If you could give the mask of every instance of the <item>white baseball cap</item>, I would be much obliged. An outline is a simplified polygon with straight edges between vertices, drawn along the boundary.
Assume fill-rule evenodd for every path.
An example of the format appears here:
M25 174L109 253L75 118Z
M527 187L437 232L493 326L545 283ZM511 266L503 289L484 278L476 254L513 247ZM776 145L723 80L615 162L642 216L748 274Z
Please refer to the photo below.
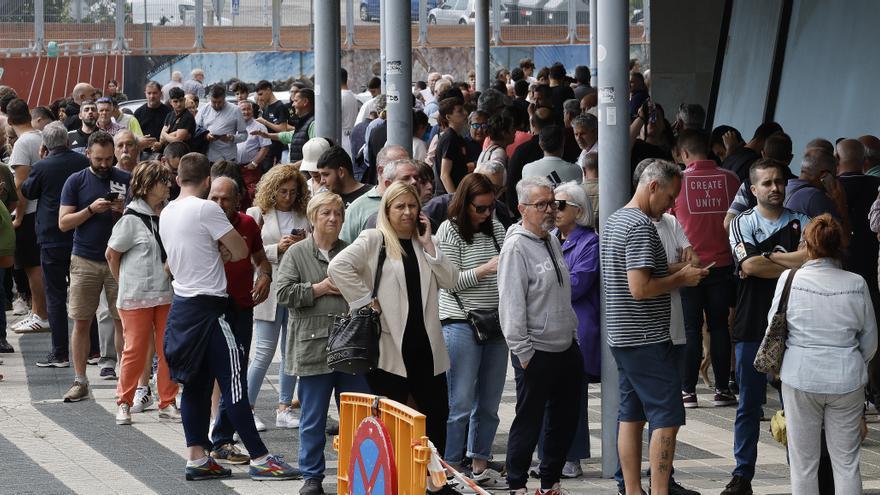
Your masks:
M300 169L301 172L318 172L317 162L322 154L331 147L330 143L326 138L320 137L316 137L308 140L303 146L303 158L301 162Z

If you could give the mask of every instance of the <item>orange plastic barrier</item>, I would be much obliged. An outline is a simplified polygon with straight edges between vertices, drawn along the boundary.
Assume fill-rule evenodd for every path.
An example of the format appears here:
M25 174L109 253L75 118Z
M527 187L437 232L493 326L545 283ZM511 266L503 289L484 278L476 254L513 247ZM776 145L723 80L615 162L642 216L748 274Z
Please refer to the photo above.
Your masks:
M417 411L400 403L373 395L356 393L342 393L340 400L340 421L339 434L334 440L334 448L339 452L337 475L337 494L348 495L352 475L348 471L355 432L363 419L370 416L377 416L387 428L393 448L397 474L398 495L424 495L426 488L427 466L430 459L430 450L425 432L425 416Z

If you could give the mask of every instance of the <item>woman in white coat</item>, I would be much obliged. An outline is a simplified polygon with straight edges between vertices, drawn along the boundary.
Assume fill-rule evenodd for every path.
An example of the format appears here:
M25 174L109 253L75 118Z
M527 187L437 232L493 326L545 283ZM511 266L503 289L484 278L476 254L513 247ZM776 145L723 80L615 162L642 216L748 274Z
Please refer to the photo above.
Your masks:
M248 368L247 377L249 401L253 409L269 366L275 354L279 339L286 340L288 311L286 307L277 304L275 274L283 256L291 246L305 238L309 227L306 212L309 197L305 177L291 165L278 165L269 170L258 183L254 206L246 211L261 228L261 236L267 258L272 266L273 278L267 299L254 308L254 357ZM276 426L280 428L297 428L299 423L291 407L297 377L284 373L285 346L282 346L282 359L279 374L279 393ZM258 431L265 431L265 425L255 416L255 421Z
M425 415L427 434L440 453L444 452L448 411L448 402L446 372L449 367L449 359L439 319L439 288L452 289L458 281L458 270L435 245L427 216L422 213L417 191L413 186L396 181L385 192L378 208L377 228L364 230L354 242L330 261L328 272L329 276L353 310L371 304L380 312L381 327L379 367L366 376L373 392L414 407ZM373 280L383 242L386 254L376 299L371 301Z

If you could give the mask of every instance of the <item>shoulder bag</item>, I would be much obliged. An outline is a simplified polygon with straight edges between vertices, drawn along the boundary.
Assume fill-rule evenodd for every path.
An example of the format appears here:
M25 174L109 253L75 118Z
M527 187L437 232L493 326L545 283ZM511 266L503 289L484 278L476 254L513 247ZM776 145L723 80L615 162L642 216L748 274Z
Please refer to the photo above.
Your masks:
M472 329L476 343L481 345L491 340L503 335L501 327L498 308L486 309L478 309L466 310L460 298L456 292L449 291L466 317ZM496 249L500 254L500 247L495 237L493 225L492 239ZM459 248L461 252L461 246Z
M379 342L381 330L381 324L379 314L368 304L346 315L337 316L334 321L334 325L328 339L327 348L327 361L328 367L335 371L356 375L366 373L378 367L379 355ZM376 269L371 300L376 298L386 254L385 245L383 238Z
M784 286L777 309L770 322L755 357L754 366L757 371L764 373L772 373L778 375L780 372L786 347L786 342L788 334L787 319L787 308L792 282L797 269L791 269Z

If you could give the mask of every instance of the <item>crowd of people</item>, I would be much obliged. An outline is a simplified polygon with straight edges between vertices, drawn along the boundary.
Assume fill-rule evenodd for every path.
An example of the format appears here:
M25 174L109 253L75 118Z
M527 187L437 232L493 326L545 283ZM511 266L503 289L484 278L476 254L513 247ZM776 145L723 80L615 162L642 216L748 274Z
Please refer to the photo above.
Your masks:
M464 82L435 72L414 84L412 151L387 143L386 98L376 77L357 95L341 71L342 141L316 135L312 81L295 81L287 103L278 100L269 81L206 85L203 71L144 84L145 103L131 114L118 109L125 97L114 80L103 91L79 82L68 99L32 109L10 87L0 87L0 279L0 300L22 318L11 332L51 332L51 346L37 367L73 368L72 384L62 400L74 403L91 397L86 366L97 365L100 379L118 379L116 424L129 425L157 402L159 419L184 423L187 481L231 476L222 463L247 464L254 480L305 478L301 494L321 494L331 398L343 392L372 392L412 406L426 416L427 434L447 463L484 487L524 495L530 474L541 481L536 493L565 494L561 479L583 476L582 460L591 457L587 413L588 385L601 382L601 347L609 345L619 373L618 485L621 494L641 494L642 433L646 421L650 429L650 493L696 494L675 481L672 458L687 409L702 406L696 390L701 369L712 366L712 407L736 406L733 453L737 463L723 495L751 495L767 384L775 385L784 404L794 493L860 493L859 454L866 402L880 402L880 366L873 361L877 340L880 138L815 139L798 152L799 176L789 168L796 154L780 123L762 123L748 142L729 125L709 130L701 105L683 103L671 119L650 97L649 80L633 66L629 92L632 198L599 228L598 98L583 65L569 73L560 62L538 70L528 58L510 70L500 69L487 90L475 92L473 71ZM337 316L368 306L380 314L379 367L363 375L340 373L327 365L327 342ZM281 360L274 427L299 430L297 467L270 453L259 434L268 426L254 414L254 406L278 346ZM779 376L758 372L753 364L771 316L784 310L790 334ZM503 462L493 451L509 358L516 384L516 409ZM0 324L0 352L16 352L6 340L5 313ZM438 486L428 480L430 493L459 493L453 484ZM478 326L476 314L498 323ZM530 473L536 449L541 464Z

